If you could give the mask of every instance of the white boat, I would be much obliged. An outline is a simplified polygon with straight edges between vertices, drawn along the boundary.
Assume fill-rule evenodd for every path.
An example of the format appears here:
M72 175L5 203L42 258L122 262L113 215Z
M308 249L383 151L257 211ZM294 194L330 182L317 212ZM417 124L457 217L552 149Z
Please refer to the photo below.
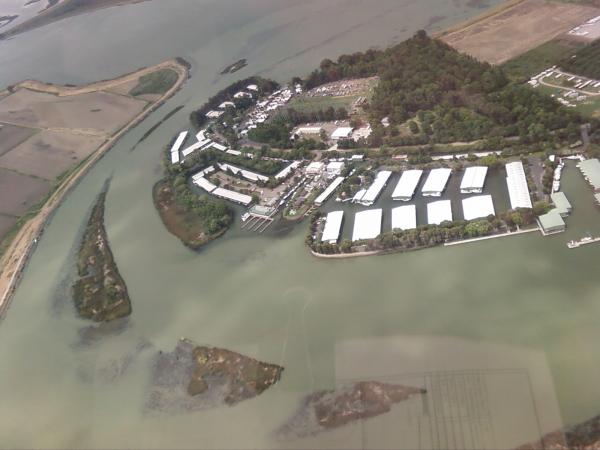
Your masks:
M248 213L244 213L241 217L242 222L245 222L250 216L250 214Z

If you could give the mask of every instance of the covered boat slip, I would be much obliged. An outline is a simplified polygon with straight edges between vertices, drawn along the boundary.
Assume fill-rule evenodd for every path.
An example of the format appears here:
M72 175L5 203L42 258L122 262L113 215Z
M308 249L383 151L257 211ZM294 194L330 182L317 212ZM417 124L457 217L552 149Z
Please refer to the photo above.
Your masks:
M447 221L451 222L453 219L451 201L449 200L439 200L441 201L432 202L427 204L427 214L428 224L433 225L438 225L442 223Z
M473 167L469 167L466 169L461 182L460 189L461 193L465 194L474 193L482 193L485 183L488 171L488 168L484 166L475 166Z
M359 197L357 193L352 201L358 203L368 206L372 205L376 201L380 194L387 184L388 181L392 174L391 171L384 170L377 173L375 179L369 188L365 191L363 195Z
M506 164L506 168L507 176L506 180L512 209L525 208L532 208L532 203L526 177L524 170L523 165L520 161L510 163Z
M463 212L464 220L468 221L478 219L485 218L491 215L495 215L495 209L493 204L492 195L481 195L467 198L462 200Z
M600 161L594 158L582 161L576 165L580 170L590 185L591 185L595 192L600 192Z
M392 200L409 201L412 199L423 174L423 170L408 170L403 172L392 194Z
M400 206L402 207L393 208L391 211L392 218L391 219L391 227L394 231L394 229L398 229L403 231L417 228L417 219L416 206L412 205Z
M325 224L321 239L322 242L333 244L337 243L339 239L341 231L344 214L344 211L334 211L329 213L328 213Z
M373 209L359 212L355 214L352 241L356 241L373 239L380 235L382 226L383 213L383 209Z
M449 178L451 174L451 169L447 168L440 168L431 170L425 183L421 191L423 196L427 196L440 197L444 191L448 182Z

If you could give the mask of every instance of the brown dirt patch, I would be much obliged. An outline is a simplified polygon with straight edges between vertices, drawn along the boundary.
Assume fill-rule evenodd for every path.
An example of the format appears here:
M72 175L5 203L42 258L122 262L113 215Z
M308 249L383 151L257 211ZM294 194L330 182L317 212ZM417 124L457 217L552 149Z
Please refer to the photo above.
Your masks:
M51 188L51 184L47 181L30 177L0 168L0 213L17 216L25 213L32 207L41 201Z
M11 229L17 221L17 218L13 217L7 216L0 214L0 241L2 241L6 235Z
M111 134L116 132L144 109L148 105L145 101L106 92L96 92L64 97L59 97L52 94L37 92L21 88L14 93L0 100L0 121L20 125L37 128L65 128L91 130L105 134Z
M6 168L25 174L32 175L50 180L54 179L91 154L103 143L104 139L99 137L47 130L43 130L5 154L0 159L0 167Z
M34 134L36 130L30 128L26 128L5 124L0 124L0 156L9 151L13 148L27 139Z
M461 52L469 54L480 60L495 64L500 64L548 41L555 37L567 32L574 27L593 17L600 15L600 9L590 6L567 3L554 2L546 0L526 0L499 13L468 26L462 29L441 37L442 40Z

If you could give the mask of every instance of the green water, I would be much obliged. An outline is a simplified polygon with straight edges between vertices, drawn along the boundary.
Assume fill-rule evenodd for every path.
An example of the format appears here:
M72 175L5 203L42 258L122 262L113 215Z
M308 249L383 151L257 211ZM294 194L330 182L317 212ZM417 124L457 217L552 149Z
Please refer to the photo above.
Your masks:
M600 215L587 185L572 164L565 170L564 189L575 209L567 233L547 238L534 234L406 254L336 261L313 259L303 246L305 223L288 232L253 235L240 230L239 223L224 237L197 254L186 249L165 230L152 205L151 188L160 177L160 149L186 124L189 110L235 78L216 76L222 67L244 56L250 63L236 77L260 73L282 80L310 70L324 57L397 41L428 24L432 16L446 16L438 25L445 26L477 12L463 2L413 1L261 1L253 2L168 1L146 3L77 17L0 43L0 81L5 84L29 77L61 82L85 82L109 77L180 54L193 62L193 76L183 90L127 136L85 177L60 208L43 235L0 331L0 447L105 448L415 448L511 448L567 423L574 423L600 413L600 359L598 355L600 304L597 244L570 251L564 243L588 232L600 234ZM260 396L236 406L171 417L152 418L141 414L147 391L149 358L157 350L171 350L183 335L199 343L223 347L285 366L282 380ZM88 210L108 177L112 177L106 205L106 225L113 251L132 298L133 314L125 331L89 346L80 346L79 331L87 324L75 317L65 280L73 265L72 253ZM272 434L295 410L301 398L314 390L369 378L428 387L428 398L397 405L389 414L305 439L280 441ZM150 342L154 349L140 353L121 376L109 380L103 375L107 366L134 351L139 342ZM186 105L131 152L142 135L180 103ZM500 211L506 204L500 177L490 183ZM387 191L380 203L388 208Z

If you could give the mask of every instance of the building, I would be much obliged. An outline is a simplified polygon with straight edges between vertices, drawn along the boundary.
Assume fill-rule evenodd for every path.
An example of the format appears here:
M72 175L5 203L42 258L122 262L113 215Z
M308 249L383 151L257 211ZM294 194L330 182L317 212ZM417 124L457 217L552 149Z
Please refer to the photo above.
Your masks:
M430 196L437 197L441 196L446 187L449 178L451 174L451 169L447 168L440 168L431 170L427 179L421 191L424 196Z
M295 134L301 136L309 135L310 136L319 136L323 130L323 128L321 127L298 127L294 133Z
M465 172L461 181L460 189L461 193L465 194L474 193L482 193L483 191L488 170L488 168L484 166L478 166L476 167L468 167Z
M194 176L193 179L193 183L197 186L203 189L209 193L211 193L218 187L212 183L208 180L202 176Z
M568 216L572 211L572 207L569 201L566 196L563 192L556 192L551 194L551 199L555 206L559 214L563 217Z
M392 194L392 199L395 200L405 201L409 201L413 198L414 194L422 176L423 172L422 170L406 170L401 176L399 181L394 190Z
M170 149L171 159L172 164L175 164L180 162L180 160L179 151L185 140L188 134L188 131L184 131L180 133Z
M545 214L538 217L538 223L544 235L559 233L565 231L566 225L563 219L557 209L553 209L546 214Z
M231 171L235 175L240 174L244 178L250 181L255 182L261 181L262 182L267 182L269 178L266 176L255 173L226 163L218 163L219 168L224 171Z
M235 99L246 98L252 98L252 94L242 91L240 91L233 95Z
M406 205L391 209L392 217L392 229L407 230L413 229L417 228L416 211L416 205Z
M368 206L372 205L377 199L383 189L386 185L392 173L391 171L381 171L377 173L375 180L367 190L360 200L357 200L357 202L362 204Z
M439 201L433 202L427 204L427 214L428 224L433 225L438 225L446 221L452 221L453 219L451 204L451 200L443 200Z
M595 192L600 192L600 161L594 158L582 161L576 165L580 170L586 180L591 185Z
M495 209L493 203L492 195L480 195L462 199L463 214L464 220L470 221L471 220L485 218L491 215L495 215Z
M532 204L526 177L522 163L519 161L509 163L505 166L507 174L506 180L510 199L511 207L513 210L519 208L532 208Z
M249 205L252 201L252 197L237 192L222 188L219 187L212 191L212 195L227 200L244 205L245 206Z
M249 90L254 91L258 91L258 86L255 84L251 84L246 87Z
M227 107L231 107L235 108L236 107L235 103L234 103L230 101L225 101L219 105L219 109L226 109Z
M334 140L344 139L348 139L352 137L353 128L351 127L338 127L331 135L331 139Z
M287 177L291 172L299 167L302 163L302 161L294 161L291 163L283 169L277 174L276 174L274 178L278 180L279 179L283 179Z
M306 174L309 175L319 175L323 172L325 168L325 164L323 162L317 161L311 161L313 162L309 163L305 170Z
M322 236L321 241L331 244L335 244L338 242L342 226L344 211L335 211L328 213L325 224Z
M332 178L341 175L342 172L346 164L342 161L331 161L326 167L327 176Z
M224 115L224 111L218 111L212 110L207 113L206 112L206 117L212 119L213 119L220 117L223 113Z
M340 185L344 181L344 177L337 177L315 200L315 205L320 206L327 201L327 200Z
M366 240L375 238L381 234L382 219L383 215L382 209L373 209L359 212L355 214L354 226L353 230L352 241Z

